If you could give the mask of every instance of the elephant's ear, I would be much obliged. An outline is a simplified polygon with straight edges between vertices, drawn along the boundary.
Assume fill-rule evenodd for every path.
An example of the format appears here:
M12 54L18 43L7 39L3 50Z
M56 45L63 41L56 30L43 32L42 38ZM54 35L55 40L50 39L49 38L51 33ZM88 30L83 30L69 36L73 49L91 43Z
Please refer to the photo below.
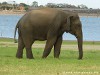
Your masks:
M70 31L71 27L71 18L74 16L70 16L68 17L67 18L67 30Z

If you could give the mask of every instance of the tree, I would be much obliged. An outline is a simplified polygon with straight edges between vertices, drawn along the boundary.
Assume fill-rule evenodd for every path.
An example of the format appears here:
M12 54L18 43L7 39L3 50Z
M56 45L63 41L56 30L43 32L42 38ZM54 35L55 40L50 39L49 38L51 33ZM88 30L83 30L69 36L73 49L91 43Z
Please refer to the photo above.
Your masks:
M30 6L24 3L20 3L20 5L24 6L25 10L28 10L29 7Z
M59 3L61 4L57 4L57 7L61 8L66 6L63 5L65 4Z
M45 7L43 5L39 5L41 6L37 6L40 7Z
M87 9L89 8L85 5L81 4L82 5L78 5L78 8Z
M7 5L9 3L5 2L2 2L3 5Z
M16 8L16 1L12 1L13 2L13 6L15 10Z
M1 5L1 9L6 10L12 9L14 7L12 5L6 2L2 2Z
M34 1L32 4L33 7L38 7L38 2Z
M47 3L47 5L45 6L52 8L56 8L58 6L54 3Z
M56 8L78 8L74 5L70 5L65 3L54 4L56 3L47 3L46 7L47 5L47 7Z

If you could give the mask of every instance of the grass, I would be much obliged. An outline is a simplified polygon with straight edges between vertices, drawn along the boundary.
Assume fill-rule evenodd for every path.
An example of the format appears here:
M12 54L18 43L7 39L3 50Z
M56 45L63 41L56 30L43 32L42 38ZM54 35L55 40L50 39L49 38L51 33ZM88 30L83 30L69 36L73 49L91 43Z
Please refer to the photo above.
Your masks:
M100 50L86 50L84 51L84 55L83 60L79 60L77 59L78 55L78 51L72 50L68 49L70 50L61 50L61 54L59 59L57 59L53 58L53 49L49 56L45 59L43 59L41 58L43 51L44 48L33 48L33 52L35 59L30 60L26 58L26 53L24 49L23 59L18 59L15 57L16 53L16 51L17 47L13 46L14 47L4 46L5 47L1 46L0 47L0 75L100 75ZM0 39L1 42L12 42L12 39L9 40L9 39L2 40ZM91 47L92 43L92 42L91 42L87 43L85 44L87 44ZM39 43L41 42L37 42L35 43ZM63 44L67 44L66 42ZM74 44L73 41L72 44ZM95 44L98 45L98 43ZM90 43L91 43L91 44L89 44Z
M100 45L100 41L84 41L83 44L86 45ZM0 38L0 42L13 42L15 41L11 38ZM73 45L77 44L77 41L63 41L63 44L70 44L68 45L72 44L70 45L75 44ZM43 44L47 41L37 41L35 43Z

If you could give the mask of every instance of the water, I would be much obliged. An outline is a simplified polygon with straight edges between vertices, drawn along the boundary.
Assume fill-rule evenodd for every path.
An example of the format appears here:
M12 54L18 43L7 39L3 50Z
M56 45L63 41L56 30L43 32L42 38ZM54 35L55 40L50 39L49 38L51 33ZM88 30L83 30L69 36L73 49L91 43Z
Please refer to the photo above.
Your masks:
M81 19L83 31L83 39L86 41L100 41L100 17L82 17L79 19ZM14 34L15 27L18 21L22 16L23 15L0 15L0 37L2 37L13 38ZM72 35L68 33L64 33L63 38L63 40L76 40L76 38Z

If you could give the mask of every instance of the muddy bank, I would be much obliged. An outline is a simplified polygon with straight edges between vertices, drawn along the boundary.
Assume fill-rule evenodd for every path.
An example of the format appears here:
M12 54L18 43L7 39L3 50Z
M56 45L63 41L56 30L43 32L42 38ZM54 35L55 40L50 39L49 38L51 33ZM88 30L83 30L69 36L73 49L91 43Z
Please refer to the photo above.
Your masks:
M4 10L6 11L0 11L0 15L22 15L26 13L26 11L8 11Z
M28 12L26 11L17 11L19 10L15 11L17 10L13 11L3 10L5 11L0 11L0 15L24 15L24 14ZM85 16L83 17L100 17L100 14L94 13L95 14L85 13L79 13L77 14L81 17Z

